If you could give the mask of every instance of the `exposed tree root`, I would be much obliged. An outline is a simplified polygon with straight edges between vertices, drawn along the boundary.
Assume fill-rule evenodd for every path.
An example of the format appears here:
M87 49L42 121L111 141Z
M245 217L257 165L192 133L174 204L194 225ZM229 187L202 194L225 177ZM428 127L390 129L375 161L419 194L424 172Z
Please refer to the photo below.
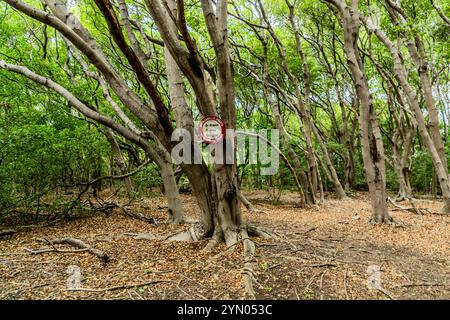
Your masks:
M251 225L241 227L239 231L236 231L235 237L230 233L232 233L229 229L229 239L235 238L235 241L231 241L225 242L229 245L224 250L208 259L208 261L212 261L231 253L234 251L238 244L243 243L243 251L244 265L242 270L245 292L251 300L256 298L253 282L257 282L253 268L253 262L255 250L255 244L248 235L260 237L266 239L280 239L282 238L273 232L262 228ZM155 240L183 241L194 242L204 239L204 233L201 223L197 222L187 229L187 230L166 236L159 236L149 233L125 233L125 235L132 236L136 239ZM223 234L216 231L203 249L203 251L209 252L218 244L225 240Z
M255 291L253 286L253 282L257 282L253 268L253 262L255 250L255 243L250 239L249 235L257 236L266 239L274 239L272 238L280 239L280 237L271 231L263 229L259 227L249 225L247 226L243 226L236 234L236 240L227 245L226 249L217 254L209 259L210 262L233 252L238 244L243 243L243 251L244 265L242 271L245 291L250 299L255 299L256 297ZM170 236L167 240L178 241L197 241L203 237L204 233L203 233L194 225L186 231ZM223 234L217 231L212 237L202 251L210 251L219 243L224 240ZM233 238L230 234L229 239Z
M208 261L212 261L216 260L221 257L232 253L234 252L237 245L250 238L242 238L240 239L229 246L226 247L225 250L222 251L208 259ZM206 250L204 251L208 251L210 250ZM240 238L240 235L239 236Z
M389 212L373 212L370 218L369 223L369 224L373 225L377 225L384 224L395 226L397 225L393 218L387 213ZM391 201L394 205L396 205L388 196L387 201Z
M244 260L243 274L244 280L244 284L245 290L251 300L256 298L254 289L253 288L253 281L256 280L253 269L252 262L255 251L255 246L254 242L250 239L246 228L243 228L240 232L240 236L243 242Z
M124 233L124 235L130 236L134 238L136 240L162 240L165 238L151 233L143 232L136 233L130 232L126 232L128 233Z
M373 225L377 225L384 224L395 226L397 225L393 218L392 217L380 218L381 217L376 218L372 217L369 221L369 224Z
M218 243L220 243L222 237L220 233L215 232L212 237L208 242L206 246L202 249L202 251L207 252L211 251L214 247L218 245Z
M164 240L175 241L196 242L199 240L204 238L205 231L201 223L199 222L194 222L187 230L167 236Z
M163 236L156 235L152 233L146 232L137 232L139 233L129 232L123 234L129 236L130 236L137 240L165 240L170 241L191 242L195 242L203 238L203 234L201 224L197 222L193 222L191 226L186 230Z
M43 238L39 238L38 241L41 242L47 243L53 246L54 249L57 249L52 245L59 244L67 244L89 252L94 255L98 257L103 264L105 264L109 262L110 261L110 257L105 253L88 245L81 240L74 238L65 238L50 240Z
M165 240L171 241L190 242L196 241L194 237L193 239L191 228L188 229L188 230L168 236Z
M282 238L281 237L272 231L269 230L264 228L251 225L248 225L246 228L249 235L252 236L260 237L264 239L275 239L279 240Z
M256 208L253 205L242 193L239 193L239 198L244 205L250 213L254 214L257 213L266 214L268 213L264 211Z
M244 265L242 271L245 291L250 299L255 299L256 297L255 291L253 286L253 282L257 283L257 282L253 268L253 262L256 245L251 239L249 235L261 237L265 239L280 238L272 232L255 226L243 226L240 230L236 241L230 245L223 251L208 260L216 260L221 257L234 251L237 245L241 243L243 244L243 251ZM214 246L221 240L213 237L204 249L209 250Z

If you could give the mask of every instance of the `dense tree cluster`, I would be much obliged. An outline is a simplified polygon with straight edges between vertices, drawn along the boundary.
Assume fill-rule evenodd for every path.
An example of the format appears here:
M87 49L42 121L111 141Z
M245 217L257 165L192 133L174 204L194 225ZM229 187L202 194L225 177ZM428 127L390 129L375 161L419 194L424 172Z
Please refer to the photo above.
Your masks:
M191 187L201 211L200 221L191 228L189 235L192 239L211 238L208 248L223 240L230 246L260 230L243 225L240 204L253 207L239 190L243 188L271 188L297 190L300 206L322 203L326 191L332 191L337 198L343 199L355 190L369 190L374 223L389 223L388 192L397 193L397 200L410 198L416 193L434 193L443 197L443 210L450 213L450 181L448 172L450 107L449 62L450 5L443 1L347 0L216 0L68 0L1 0L0 7L0 211L3 218L14 213L47 210L74 209L76 201L65 202L61 196L74 188L98 190L102 185L123 186L130 197L160 184L167 199L170 222L181 223L184 219L179 193L181 184ZM194 133L196 121L207 115L219 116L230 129L278 129L280 133L280 156L283 161L278 173L273 176L260 175L259 165L193 163L174 166L170 154L174 147L171 135L177 127Z

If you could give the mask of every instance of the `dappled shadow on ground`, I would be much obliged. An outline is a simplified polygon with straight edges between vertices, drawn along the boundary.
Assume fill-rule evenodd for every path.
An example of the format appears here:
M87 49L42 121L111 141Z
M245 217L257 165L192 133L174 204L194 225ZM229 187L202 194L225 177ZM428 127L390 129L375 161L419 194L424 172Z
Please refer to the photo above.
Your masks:
M247 196L257 208L266 213L244 214L246 222L273 229L281 239L254 239L257 248L254 263L256 297L263 299L450 299L450 261L449 257L450 229L448 216L430 214L416 215L407 211L391 211L397 226L369 226L370 208L366 193L344 200L327 200L321 207L297 208L295 195L283 195L279 204L269 203L264 192L248 192ZM200 251L207 242L188 243L159 240L138 240L125 234L144 232L164 236L183 230L188 226L169 226L165 222L164 198L151 198L136 203L134 209L155 217L157 224L150 224L115 213L108 216L98 215L91 218L60 223L54 226L23 231L0 241L0 298L7 299L246 299L242 278L242 248L219 258L213 258L225 249L223 244L208 253ZM111 261L105 265L95 256L87 252L53 252L33 254L25 250L50 247L36 240L40 238L53 239L62 237L76 237L111 256ZM69 266L79 266L82 279L81 286L93 291L68 291ZM378 266L380 270L381 289L368 289L368 266ZM199 210L191 196L183 194L183 203L188 216L196 219ZM431 200L419 200L416 205L437 212L441 203ZM124 288L117 288L125 285L147 283L147 285ZM63 245L59 249L71 249Z

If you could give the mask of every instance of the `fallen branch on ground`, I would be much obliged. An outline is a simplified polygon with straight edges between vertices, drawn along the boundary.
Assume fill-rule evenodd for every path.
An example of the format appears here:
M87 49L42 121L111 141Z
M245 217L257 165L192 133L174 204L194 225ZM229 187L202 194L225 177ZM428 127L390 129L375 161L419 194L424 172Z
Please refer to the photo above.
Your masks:
M131 288L144 286L154 284L165 282L172 282L169 280L152 280L154 281L150 281L132 284L128 284L103 288L97 288L99 289L91 288L80 288L68 289L65 291L74 291L93 292L102 292L118 290L123 289L129 289Z
M390 198L388 198L388 201L395 207L394 211L408 211L418 215L429 214L445 216L450 216L446 213L440 212L434 212L427 208L418 208L412 198L407 198L411 205L409 208L401 206L397 204Z
M63 250L53 247L51 248L47 248L35 250L27 248L25 248L23 249L33 255L51 252L66 253L75 253L84 252L88 250L88 249L69 250Z
M321 263L323 264L319 264L305 265L301 266L304 267L308 267L312 268L319 267L337 267L337 265L336 264L328 263Z
M144 215L143 213L133 211L133 212L129 211L126 207L128 205L122 205L116 202L112 201L104 201L98 198L97 199L98 203L93 203L89 200L89 205L91 209L102 212L108 215L115 209L119 209L122 214L131 218L143 221L150 224L156 224L156 220L153 217Z
M422 211L427 214L438 215L446 217L449 217L450 215L448 213L444 212L438 212L432 211L426 208L424 208L420 210L424 210Z
M409 287L426 286L449 286L448 284L442 283L432 283L420 282L418 283L408 283L395 285L394 288L403 287Z
M413 207L408 208L397 204L389 197L388 196L388 200L395 208L394 210L404 211L408 211L413 213L416 214L421 215L422 213L415 205L412 199L409 198L408 200L409 200L412 206Z
M65 238L50 240L43 238L37 239L38 241L50 244L50 245L61 244L67 244L82 249L86 249L83 251L87 251L94 255L98 257L103 264L105 264L109 262L110 261L110 257L105 253L88 245L81 240L74 238L72 238L68 237L70 238Z
M412 208L416 214L423 214L421 210L422 209L417 208L413 199L412 198L408 198L408 200L410 203L412 207Z
M128 211L125 207L116 203L112 203L118 208L121 209L121 210L126 216L143 221L150 224L156 224L156 220L152 217L147 216L139 212L132 212Z

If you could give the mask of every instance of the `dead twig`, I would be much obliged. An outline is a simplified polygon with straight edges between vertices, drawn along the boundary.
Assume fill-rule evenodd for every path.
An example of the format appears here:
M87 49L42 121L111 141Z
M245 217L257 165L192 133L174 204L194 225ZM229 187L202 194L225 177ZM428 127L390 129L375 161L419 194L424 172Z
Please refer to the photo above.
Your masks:
M332 263L321 263L323 264L319 264L305 265L301 266L304 267L308 267L312 268L319 267L337 267L337 265Z

